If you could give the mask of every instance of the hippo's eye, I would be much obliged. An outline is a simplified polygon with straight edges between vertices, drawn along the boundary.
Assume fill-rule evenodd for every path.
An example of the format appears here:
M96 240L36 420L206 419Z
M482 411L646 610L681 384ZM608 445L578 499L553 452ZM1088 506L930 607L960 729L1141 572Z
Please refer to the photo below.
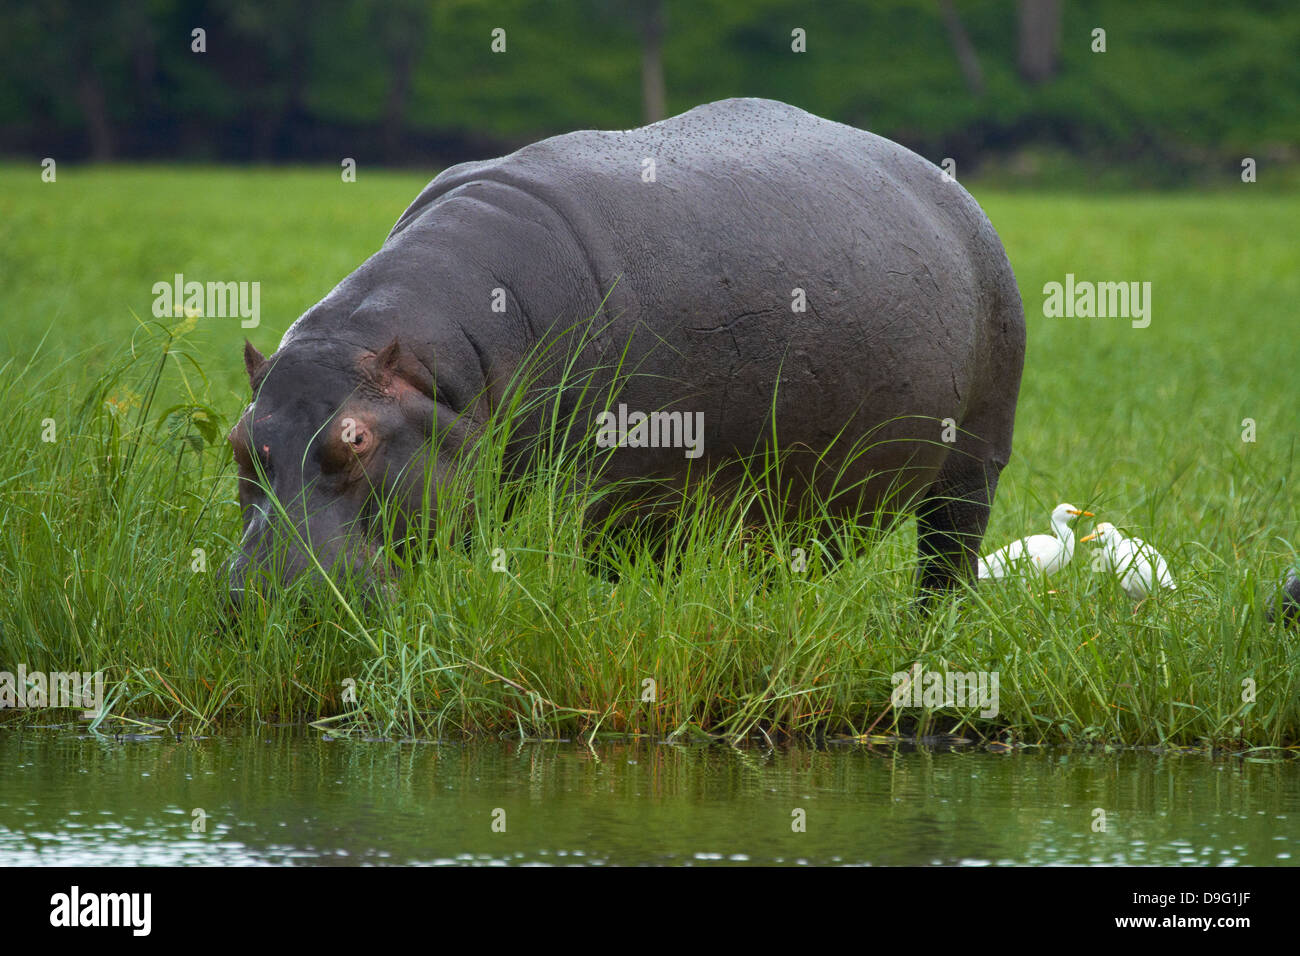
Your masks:
M342 419L341 423L340 438L344 445L349 446L352 452L360 453L368 449L371 442L369 431L362 423L355 419L350 417Z
M359 465L362 458L369 455L375 442L367 422L359 418L343 417L332 426L328 435L323 437L318 446L318 460L325 471L330 473L341 472L351 473Z
M227 439L232 449L234 459L241 473L252 475L260 469L270 472L270 449L268 444L255 445L250 431L247 416L238 422L227 435Z
M240 441L232 439L231 444L233 456L236 464L241 471L251 471L251 460L246 446Z

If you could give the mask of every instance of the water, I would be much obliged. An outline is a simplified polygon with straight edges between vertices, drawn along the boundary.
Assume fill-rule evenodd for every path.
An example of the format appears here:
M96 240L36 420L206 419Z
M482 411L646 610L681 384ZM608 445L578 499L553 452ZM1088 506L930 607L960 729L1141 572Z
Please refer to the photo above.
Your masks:
M1029 751L1001 754L975 748L936 752L845 746L767 751L635 741L599 744L378 742L329 740L312 731L276 729L238 738L113 740L13 727L0 729L0 863L80 865L169 864L783 864L966 865L1078 863L1203 865L1294 864L1300 859L1300 763L1125 751L1116 755ZM1105 832L1094 832L1097 808L1105 812ZM805 832L793 831L801 810Z

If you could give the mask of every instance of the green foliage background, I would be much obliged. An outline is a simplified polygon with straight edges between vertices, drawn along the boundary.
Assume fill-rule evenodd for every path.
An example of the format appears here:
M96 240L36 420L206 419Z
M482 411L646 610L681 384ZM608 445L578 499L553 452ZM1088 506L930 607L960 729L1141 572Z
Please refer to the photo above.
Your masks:
M332 158L341 150L362 162L456 160L563 130L641 124L639 12L646 0L435 0L373 4L360 0L294 1L266 4L242 0L133 0L100 6L60 0L31 4L8 1L0 41L0 151L28 155L83 155L88 151L86 89L100 87L114 155L221 159ZM921 151L975 161L988 152L1032 144L1181 171L1260 154L1295 159L1300 114L1300 6L1281 0L1244 3L1063 0L1059 71L1044 84L1029 84L1017 73L1017 8L1006 0L964 0L955 5L980 61L987 88L979 97L966 90L935 0L663 0L663 56L669 114L730 95L768 96L899 140ZM410 62L409 85L389 111L400 64ZM807 30L807 53L792 54L790 36L795 26ZM207 53L190 52L190 30L207 30ZM494 55L489 46L493 28L506 30L507 52ZM1092 53L1092 30L1107 30L1107 52Z

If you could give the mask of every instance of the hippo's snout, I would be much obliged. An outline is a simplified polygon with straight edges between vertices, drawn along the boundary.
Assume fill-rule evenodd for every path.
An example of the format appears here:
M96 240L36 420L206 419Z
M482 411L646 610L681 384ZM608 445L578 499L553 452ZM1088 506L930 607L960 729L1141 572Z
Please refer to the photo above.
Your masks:
M349 578L360 583L367 600L378 595L379 588L386 576L379 566L379 549L374 543L360 536L333 540L310 553L294 545L273 549L260 542L245 548L231 558L226 567L228 601L227 613L240 614L248 598L255 593L267 594L272 589L286 587L303 577L314 578L316 586L325 583L319 574L322 570L331 580L340 581ZM275 539L269 535L263 541Z
M245 360L254 399L227 435L238 470L238 490L244 529L239 548L227 566L230 608L240 610L254 594L268 593L302 579L314 590L347 579L374 594L376 578L385 578L380 545L387 528L401 538L412 481L402 476L420 474L436 403L427 394L433 388L418 377L428 370L408 357L396 340L380 351L341 349L333 340L315 340L293 348L284 347L269 360L246 342ZM396 505L390 522L384 515L387 501Z

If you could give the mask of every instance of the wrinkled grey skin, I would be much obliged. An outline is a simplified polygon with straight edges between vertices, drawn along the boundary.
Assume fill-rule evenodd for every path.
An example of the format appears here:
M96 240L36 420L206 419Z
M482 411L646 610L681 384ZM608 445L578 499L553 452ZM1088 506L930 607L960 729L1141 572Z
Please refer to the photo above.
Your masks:
M834 500L836 517L865 523L880 509L914 508L920 520L921 585L926 594L972 575L999 473L1008 460L1026 341L1021 301L1008 259L991 224L968 193L929 162L891 141L767 99L733 99L705 105L655 125L623 132L581 131L545 140L498 159L458 165L437 176L403 214L379 250L292 325L271 358L245 350L255 400L230 435L241 465L245 533L231 583L237 598L249 559L258 560L285 529L266 519L266 496L252 479L251 455L260 453L272 485L323 564L364 564L375 551L367 501L376 487L419 510L420 491L397 476L421 470L418 453L436 421L458 448L506 397L506 382L532 347L558 341L580 372L610 368L627 349L623 368L637 370L617 397L632 410L704 411L704 456L693 461L679 448L618 449L606 477L651 476L678 490L704 467L736 474L738 458L764 449L772 437L771 408L779 447L807 449L786 473L797 490L810 484L826 496L836 467L866 435L875 443L834 485L866 484ZM356 421L360 440L349 446L341 437L344 417ZM825 451L840 432L825 466L812 476L811 454ZM956 442L942 442L944 418L959 428ZM791 310L796 287L806 293L807 311ZM308 566L296 548L286 577ZM589 329L584 343L566 332L577 322ZM506 311L492 311L495 289L504 290ZM654 182L645 182L646 159L654 161Z
M1300 568L1291 568L1280 586L1270 600L1266 609L1266 620L1271 623L1279 622L1290 625L1300 622Z

